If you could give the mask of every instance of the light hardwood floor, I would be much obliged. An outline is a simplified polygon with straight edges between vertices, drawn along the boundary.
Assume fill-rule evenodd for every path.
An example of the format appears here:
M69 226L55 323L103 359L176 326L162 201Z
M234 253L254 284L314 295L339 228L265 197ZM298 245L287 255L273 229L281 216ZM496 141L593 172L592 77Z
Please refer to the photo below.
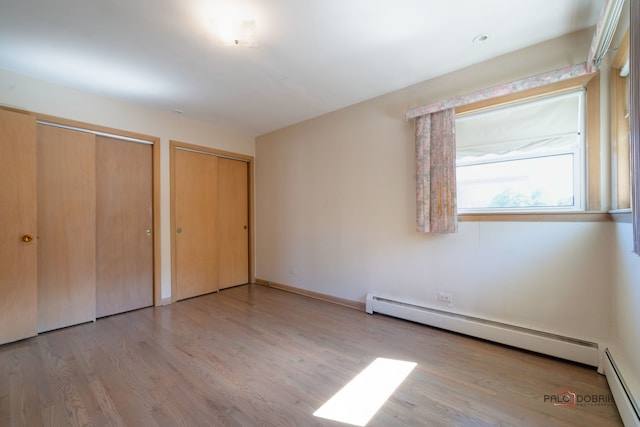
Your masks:
M590 368L379 315L368 315L364 312L257 285L237 287L163 307L143 309L56 331L16 343L0 346L0 426L56 426L79 425L110 426L336 426L344 424L315 417L311 414L378 356L416 362L417 366L367 425L371 426L622 426L613 403L562 408L544 400L544 396L557 394L567 389L580 395L610 395L605 378Z

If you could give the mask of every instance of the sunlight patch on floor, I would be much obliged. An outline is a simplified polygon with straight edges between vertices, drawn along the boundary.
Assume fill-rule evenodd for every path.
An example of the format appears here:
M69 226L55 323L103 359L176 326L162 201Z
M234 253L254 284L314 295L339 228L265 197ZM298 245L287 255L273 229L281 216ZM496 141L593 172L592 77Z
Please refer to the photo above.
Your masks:
M383 358L378 358L366 368L337 393L312 415L358 426L365 426L397 388L417 365L417 363Z

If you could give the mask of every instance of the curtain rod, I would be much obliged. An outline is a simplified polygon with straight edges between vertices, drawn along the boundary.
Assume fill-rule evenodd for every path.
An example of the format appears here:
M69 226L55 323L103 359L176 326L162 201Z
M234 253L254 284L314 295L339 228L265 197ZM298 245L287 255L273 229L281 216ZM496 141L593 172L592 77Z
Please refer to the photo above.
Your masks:
M554 83L594 73L588 69L586 61L581 63L533 76L507 83L494 86L444 100L422 106L413 108L408 110L405 115L406 120L432 113L473 103L540 87Z

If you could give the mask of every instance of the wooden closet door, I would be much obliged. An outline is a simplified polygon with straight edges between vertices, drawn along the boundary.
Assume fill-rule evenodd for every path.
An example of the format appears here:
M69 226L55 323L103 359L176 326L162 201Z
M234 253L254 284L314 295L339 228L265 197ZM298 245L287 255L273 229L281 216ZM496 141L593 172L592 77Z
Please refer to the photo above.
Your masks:
M43 125L37 125L38 212L38 331L42 332L89 321L95 320L96 241L95 182L95 137L91 134Z
M174 182L175 248L176 299L180 300L216 291L219 289L217 270L218 266L217 221L217 174L218 158L211 155L178 149L174 149Z
M0 109L0 344L37 335L37 204L36 181L36 126L34 117Z
M248 283L249 260L248 207L248 166L246 162L224 158L218 158L218 228L219 244L218 261L220 288L224 288Z
M153 302L153 238L151 234L152 226L152 145L131 142L100 136L96 136L96 266L96 316L101 317L145 307L151 306Z

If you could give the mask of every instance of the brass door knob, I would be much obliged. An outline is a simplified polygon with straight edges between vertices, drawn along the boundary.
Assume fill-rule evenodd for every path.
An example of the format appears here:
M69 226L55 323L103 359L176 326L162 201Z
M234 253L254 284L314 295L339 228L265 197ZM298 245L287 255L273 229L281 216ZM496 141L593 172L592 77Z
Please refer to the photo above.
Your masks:
M33 236L28 234L22 236L22 241L27 243L32 241L33 240Z

